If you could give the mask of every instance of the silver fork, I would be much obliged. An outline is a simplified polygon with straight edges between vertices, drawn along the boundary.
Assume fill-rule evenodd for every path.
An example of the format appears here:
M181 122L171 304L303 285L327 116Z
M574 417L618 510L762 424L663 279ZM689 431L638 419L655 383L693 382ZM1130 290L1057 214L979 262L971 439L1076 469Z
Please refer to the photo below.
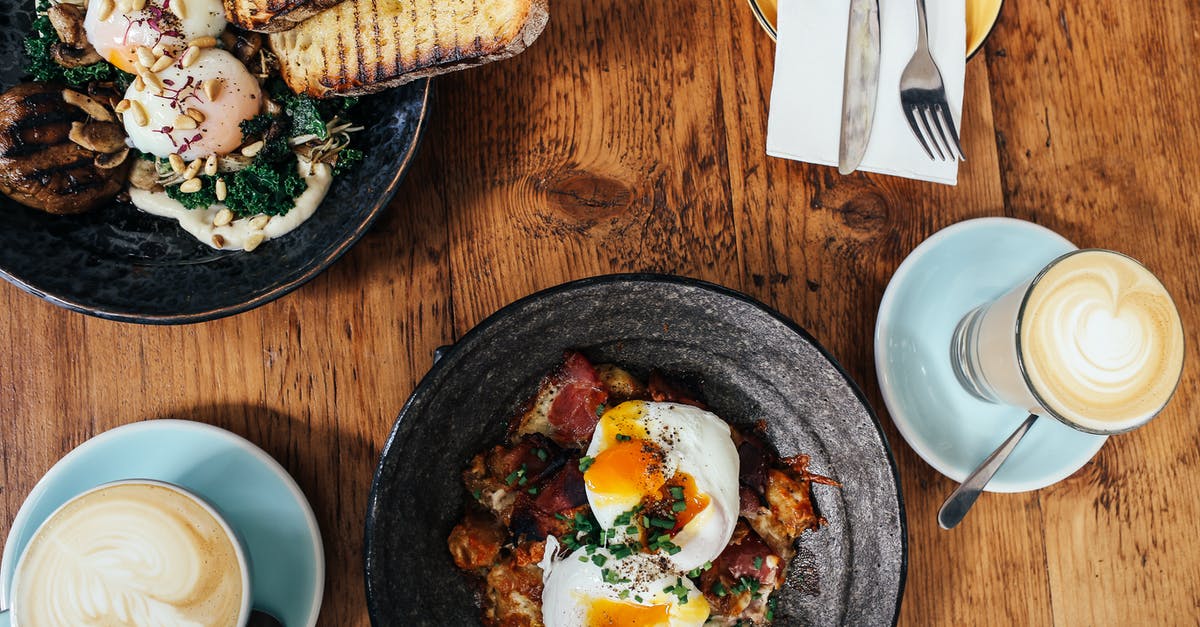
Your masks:
M905 116L911 129L931 159L948 160L954 159L966 161L948 103L942 77L928 47L925 0L916 0L919 26L917 49L902 74L900 82L900 97Z

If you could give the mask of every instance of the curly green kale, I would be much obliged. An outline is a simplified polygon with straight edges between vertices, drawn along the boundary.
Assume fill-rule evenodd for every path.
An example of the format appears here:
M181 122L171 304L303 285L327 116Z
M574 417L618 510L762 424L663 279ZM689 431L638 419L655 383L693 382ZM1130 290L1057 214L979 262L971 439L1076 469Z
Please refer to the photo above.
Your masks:
M353 148L343 148L337 155L332 172L335 177L340 175L352 169L363 160L364 154L361 150Z
M201 209L206 208L218 202L216 198L214 180L210 177L202 175L198 177L202 182L201 190L193 193L180 192L179 185L166 186L165 191L169 197L179 202L187 209Z
M307 183L300 175L294 161L269 161L262 159L257 159L247 167L234 173L232 179L228 181L228 191L225 204L237 217L246 217L260 214L273 215L284 215L295 206L295 199L307 189Z

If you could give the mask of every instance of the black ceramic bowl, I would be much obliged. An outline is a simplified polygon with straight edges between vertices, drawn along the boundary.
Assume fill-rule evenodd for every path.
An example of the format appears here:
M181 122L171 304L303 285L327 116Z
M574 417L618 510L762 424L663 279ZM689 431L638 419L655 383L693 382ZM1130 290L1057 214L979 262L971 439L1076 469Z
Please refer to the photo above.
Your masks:
M376 625L478 625L472 587L452 563L445 539L463 513L467 497L459 476L471 456L502 439L506 417L537 388L539 380L561 360L564 348L578 348L594 361L610 361L643 373L652 368L702 381L706 400L714 411L734 424L766 420L768 436L783 455L810 454L814 471L839 480L842 488L815 486L816 500L829 525L804 537L787 586L780 599L778 625L886 625L895 623L903 591L906 565L905 521L901 493L890 450L871 409L856 386L815 340L789 320L745 296L709 283L656 275L614 275L570 283L530 296L497 312L467 334L434 365L400 413L382 454L369 499L365 540L365 575L370 616Z
M79 216L54 216L25 207L0 194L0 276L26 291L73 310L115 320L160 324L197 322L238 313L274 300L309 281L345 253L363 234L388 203L412 160L427 114L430 81L424 80L363 99L352 116L368 128L356 135L355 144L366 152L364 162L346 175L338 177L320 208L308 221L286 236L267 242L252 253L217 251L187 235L174 221L143 214L130 204L115 203ZM25 60L21 43L32 21L33 0L0 0L0 88L7 89L21 80Z

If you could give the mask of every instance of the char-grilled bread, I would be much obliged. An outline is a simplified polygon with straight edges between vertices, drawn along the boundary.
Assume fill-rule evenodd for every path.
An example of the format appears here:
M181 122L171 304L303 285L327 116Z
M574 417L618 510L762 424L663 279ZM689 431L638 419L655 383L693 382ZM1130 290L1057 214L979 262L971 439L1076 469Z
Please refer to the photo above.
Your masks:
M242 29L266 33L283 31L293 28L306 19L344 0L224 0L225 13L228 21Z
M281 75L293 91L319 97L368 94L414 80L506 58L522 52L538 37L548 20L547 0L346 0L308 19L294 29L269 35L270 47L278 58Z

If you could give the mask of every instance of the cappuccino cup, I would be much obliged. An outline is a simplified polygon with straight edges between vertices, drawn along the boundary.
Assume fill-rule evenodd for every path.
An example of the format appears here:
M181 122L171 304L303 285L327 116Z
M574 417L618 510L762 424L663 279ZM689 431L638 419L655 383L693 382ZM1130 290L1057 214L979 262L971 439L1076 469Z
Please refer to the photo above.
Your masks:
M1148 422L1166 406L1180 381L1185 350L1182 323L1174 302L1162 283L1139 262L1123 254L1101 249L1076 250L1055 259L1034 276L1009 290L1006 294L969 312L956 327L950 349L955 374L967 392L985 401L1015 406L1035 415L1050 416L1077 430L1104 435L1126 432Z
M251 612L250 574L246 553L235 533L217 510L195 494L172 484L148 480L128 480L101 485L75 497L57 509L38 527L18 560L13 579L10 610L7 617L15 627L54 625L221 626L244 627Z

